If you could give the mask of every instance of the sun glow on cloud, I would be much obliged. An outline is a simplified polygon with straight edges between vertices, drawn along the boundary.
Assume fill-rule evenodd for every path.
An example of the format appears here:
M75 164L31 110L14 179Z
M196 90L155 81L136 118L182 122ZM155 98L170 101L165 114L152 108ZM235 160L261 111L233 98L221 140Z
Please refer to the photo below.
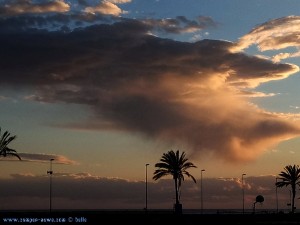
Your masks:
M116 5L111 2L105 1L103 1L98 5L94 7L89 7L85 8L84 12L89 13L95 14L96 13L106 14L109 15L109 14L117 16L123 13L121 9Z

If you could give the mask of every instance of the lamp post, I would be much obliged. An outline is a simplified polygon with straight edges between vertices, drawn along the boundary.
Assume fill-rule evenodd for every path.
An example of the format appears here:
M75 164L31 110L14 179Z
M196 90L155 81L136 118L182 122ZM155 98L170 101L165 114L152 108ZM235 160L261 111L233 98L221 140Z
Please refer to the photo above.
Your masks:
M242 193L243 201L242 199L243 203L243 215L244 213L244 176L247 174L242 174Z
M205 170L206 169L202 169L201 172L201 214L203 214L203 182L202 181L203 177L203 173Z
M276 190L276 210L278 214L278 193L277 188L278 190L277 184L277 180L280 178L276 177L276 184L275 182Z
M55 159L51 158L53 159L50 159L50 169L51 170L47 171L47 175L48 173L50 177L50 181L49 194L49 209L51 213L52 209L52 176L53 172L52 167L52 161Z
M147 184L148 186L147 182L148 184L147 179L147 166L149 166L148 162L147 164L145 164L146 171L145 169L146 173L145 171L145 210L147 214L148 206L148 193L147 195L148 189L148 188Z

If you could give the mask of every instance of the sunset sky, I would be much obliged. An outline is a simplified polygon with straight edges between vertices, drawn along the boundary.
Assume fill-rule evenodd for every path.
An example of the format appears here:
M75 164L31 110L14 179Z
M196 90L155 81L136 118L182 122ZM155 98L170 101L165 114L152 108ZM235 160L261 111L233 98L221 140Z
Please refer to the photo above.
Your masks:
M196 185L188 178L184 181L181 200L184 208L200 209L200 186L201 170L205 169L202 175L205 208L222 209L242 207L241 177L245 172L245 208L251 209L256 196L262 194L266 200L259 208L276 209L275 183L276 177L286 165L300 164L300 27L300 0L102 0L57 0L51 1L29 0L0 0L0 115L2 132L6 130L18 137L9 146L18 152L23 160L19 161L13 158L2 158L0 174L0 209L47 209L49 198L49 160L53 158L53 208L102 209L142 209L145 205L145 166L148 162L149 208L172 208L175 196L172 177L156 181L152 180L154 165L164 153L172 149L186 152L188 159L198 167L188 170L198 180ZM286 209L289 201L289 188L284 187L279 190L279 208Z

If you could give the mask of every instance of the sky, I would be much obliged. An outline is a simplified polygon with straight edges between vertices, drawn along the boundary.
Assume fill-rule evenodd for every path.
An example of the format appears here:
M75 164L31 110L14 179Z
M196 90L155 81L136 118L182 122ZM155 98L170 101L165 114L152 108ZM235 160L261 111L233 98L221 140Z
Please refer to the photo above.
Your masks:
M300 29L299 0L293 0L131 0L58 0L50 1L28 0L0 0L0 116L2 133L6 130L18 137L9 145L22 156L22 161L12 158L1 158L0 183L0 209L8 210L21 209L49 209L49 177L47 173L52 158L53 180L53 209L143 209L145 205L145 184L147 174L148 194L148 209L172 209L175 197L172 176L156 181L152 179L156 164L164 153L170 150L179 150L186 153L188 159L197 166L189 171L197 180L196 184L186 177L182 187L181 200L184 208L200 209L202 180L204 209L242 209L242 188L244 188L245 209L251 209L257 195L264 195L265 201L259 207L263 209L276 209L277 200L280 209L287 210L290 196L288 186L275 191L276 176L288 165L299 165L300 129L300 72Z

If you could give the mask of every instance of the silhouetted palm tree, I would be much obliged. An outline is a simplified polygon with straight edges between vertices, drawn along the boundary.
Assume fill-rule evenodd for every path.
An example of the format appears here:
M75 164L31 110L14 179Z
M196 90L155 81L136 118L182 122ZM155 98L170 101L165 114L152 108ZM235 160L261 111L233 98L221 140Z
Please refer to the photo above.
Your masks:
M9 143L16 139L16 135L12 136L11 135L8 131L5 131L2 136L0 140L0 157L13 156L17 157L20 161L21 159L21 158L17 153L16 151L8 147ZM1 134L1 127L0 129L0 136Z
M166 153L164 153L159 163L156 163L155 166L157 168L154 173L153 180L157 180L164 176L170 175L173 177L175 184L175 191L176 197L175 212L176 210L176 205L177 207L180 203L179 201L180 197L179 195L181 186L181 182L184 181L184 175L185 175L191 178L196 184L196 179L186 170L193 167L197 168L193 163L189 162L186 156L185 152L180 153L178 149L175 153L172 149Z
M291 201L292 199L291 206L292 212L293 214L295 209L294 205L296 193L296 185L300 185L300 169L298 165L287 165L286 167L285 165L284 171L282 171L279 175L279 179L282 179L274 184L278 187L288 186L291 185L292 197Z

